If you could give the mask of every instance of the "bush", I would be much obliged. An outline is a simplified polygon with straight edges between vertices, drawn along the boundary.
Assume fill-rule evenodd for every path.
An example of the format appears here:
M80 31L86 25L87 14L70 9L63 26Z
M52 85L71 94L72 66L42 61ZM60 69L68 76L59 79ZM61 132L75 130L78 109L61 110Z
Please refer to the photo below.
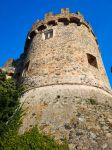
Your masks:
M21 124L20 117L21 119L21 109L18 109L9 122L8 122L6 131L5 132L4 136L1 136L0 139L0 150L67 150L69 149L66 140L65 140L64 144L60 144L56 143L54 139L45 135L44 133L40 132L38 128L36 127L32 128L29 132L26 132L26 133L22 135L18 135L18 130Z
M4 73L0 73L0 137L3 133L6 125L8 121L12 116L15 111L19 105L19 98L21 94L22 90L22 89L17 87L15 81L12 79L6 79L6 77Z
M21 124L21 120L22 112L21 108L19 106L19 98L22 92L22 88L18 88L16 85L14 80L12 79L7 79L6 81L6 78L4 74L1 74L0 77L0 150L68 150L68 146L66 140L65 143L63 145L61 144L56 143L54 139L47 136L40 132L37 127L35 127L31 130L23 135L18 135L18 131Z

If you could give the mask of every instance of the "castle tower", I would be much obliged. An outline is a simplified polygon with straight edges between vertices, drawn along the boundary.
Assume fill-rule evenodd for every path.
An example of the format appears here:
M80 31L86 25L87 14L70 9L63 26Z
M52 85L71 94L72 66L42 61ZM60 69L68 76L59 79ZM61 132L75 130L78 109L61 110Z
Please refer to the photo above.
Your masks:
M26 87L28 89L36 88L55 85L84 85L88 87L95 87L103 90L109 93L110 87L102 62L97 40L89 24L85 22L83 17L78 13L77 14L69 13L69 9L62 9L60 14L53 16L52 13L47 14L44 21L40 21L34 24L31 30L28 35L25 46L25 50L26 56L24 63L23 74L22 72L23 83Z
M107 103L111 106L112 95L110 86L105 71L104 66L102 62L101 56L97 40L92 30L90 25L84 20L83 16L79 13L74 14L69 12L69 9L62 9L60 14L54 15L51 13L45 15L45 19L41 21L37 21L32 28L28 34L25 45L24 57L21 71L22 70L20 79L25 88L26 92L20 102L24 102L24 108L28 108L27 114L23 121L23 127L21 127L21 132L23 132L36 124L43 128L44 131L48 133L53 133L57 129L55 136L60 139L60 136L66 133L66 137L68 135L68 131L66 131L62 128L65 123L69 123L74 117L74 113L77 109L77 106L80 100L81 105L86 100L94 100L98 103ZM58 130L59 126L61 128Z

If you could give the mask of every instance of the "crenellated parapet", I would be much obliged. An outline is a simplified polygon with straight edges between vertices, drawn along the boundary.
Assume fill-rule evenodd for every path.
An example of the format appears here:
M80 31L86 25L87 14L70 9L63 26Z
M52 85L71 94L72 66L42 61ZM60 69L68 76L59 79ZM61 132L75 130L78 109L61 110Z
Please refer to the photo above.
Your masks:
M25 49L26 50L30 41L37 33L42 32L50 26L55 26L59 24L61 22L62 22L67 25L67 24L72 23L76 23L78 26L83 25L87 27L90 33L91 32L95 38L97 44L98 46L98 42L96 37L92 29L90 24L85 21L83 15L79 12L74 13L70 13L69 9L67 8L65 9L61 9L61 13L59 14L54 15L52 12L45 14L44 20L40 20L39 22L39 20L35 23L34 24L32 27L32 28L29 32L26 40Z
M68 22L73 22L81 24L82 23L88 25L88 29L89 28L91 27L85 22L83 17L79 12L75 13L70 13L68 8L66 9L61 9L61 13L59 14L53 15L52 12L45 14L45 16L44 20L39 21L35 23L32 27L31 32L30 30L29 35L34 31L36 30L39 31L42 29L47 28L47 26L52 25L53 25L53 26L58 24L58 22L66 22L70 23Z

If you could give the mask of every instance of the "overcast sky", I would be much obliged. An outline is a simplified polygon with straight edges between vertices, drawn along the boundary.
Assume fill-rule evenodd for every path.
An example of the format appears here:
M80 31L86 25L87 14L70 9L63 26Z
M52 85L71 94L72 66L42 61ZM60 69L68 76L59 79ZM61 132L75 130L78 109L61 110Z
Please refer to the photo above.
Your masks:
M48 12L59 13L61 8L70 8L71 12L73 12L80 11L84 16L86 20L90 22L98 40L101 53L104 65L106 69L107 74L109 78L112 87L112 73L110 72L110 68L112 65L112 0L4 0L0 2L0 67L4 64L7 59L12 58L17 59L23 51L24 49L24 45L27 34L33 23L38 19L43 19L45 13Z

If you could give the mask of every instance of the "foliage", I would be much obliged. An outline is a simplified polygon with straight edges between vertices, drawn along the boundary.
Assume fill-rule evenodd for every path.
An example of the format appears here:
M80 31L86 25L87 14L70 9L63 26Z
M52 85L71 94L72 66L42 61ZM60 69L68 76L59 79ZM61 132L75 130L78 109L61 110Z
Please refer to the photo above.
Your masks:
M68 150L68 145L66 143L62 145L60 144L58 144L54 141L55 140L45 135L39 131L37 127L34 127L33 129L28 132L27 132L23 135L18 135L13 132L11 135L11 131L5 138L6 139L3 139L1 146L1 150Z
M4 132L2 132L2 134L0 136L0 150L4 150L13 149L10 147L12 147L14 143L13 142L17 139L18 135L18 130L20 126L21 122L20 120L21 116L21 111L22 113L21 108L18 107L15 111L15 113L13 115L8 121L6 125L5 127L4 125Z
M5 73L1 73L0 71L0 84L2 80L3 81L6 80L6 76Z
M20 97L22 89L17 87L15 81L12 79L6 79L6 77L4 73L0 73L0 135L3 134L5 127L10 117L12 117L13 114L17 108L19 104L19 102L18 98Z
M20 121L21 115L21 108L18 108L16 111L16 112L8 123L7 126L7 128L4 135L0 137L0 150L69 150L68 145L65 139L64 144L60 144L56 143L54 139L50 137L45 135L44 133L40 132L38 128L36 127L32 128L29 132L26 132L26 133L22 135L18 135L18 130L21 124L21 119Z
M20 107L19 106L19 98L21 94L22 91L21 88L18 88L15 83L13 79L6 79L5 75L1 74L3 75L0 75L0 117L0 150L68 150L68 146L66 140L65 143L63 145L61 144L56 143L54 139L45 135L39 131L37 127L35 127L28 132L22 135L18 135L18 131L21 124L21 119L22 111Z

